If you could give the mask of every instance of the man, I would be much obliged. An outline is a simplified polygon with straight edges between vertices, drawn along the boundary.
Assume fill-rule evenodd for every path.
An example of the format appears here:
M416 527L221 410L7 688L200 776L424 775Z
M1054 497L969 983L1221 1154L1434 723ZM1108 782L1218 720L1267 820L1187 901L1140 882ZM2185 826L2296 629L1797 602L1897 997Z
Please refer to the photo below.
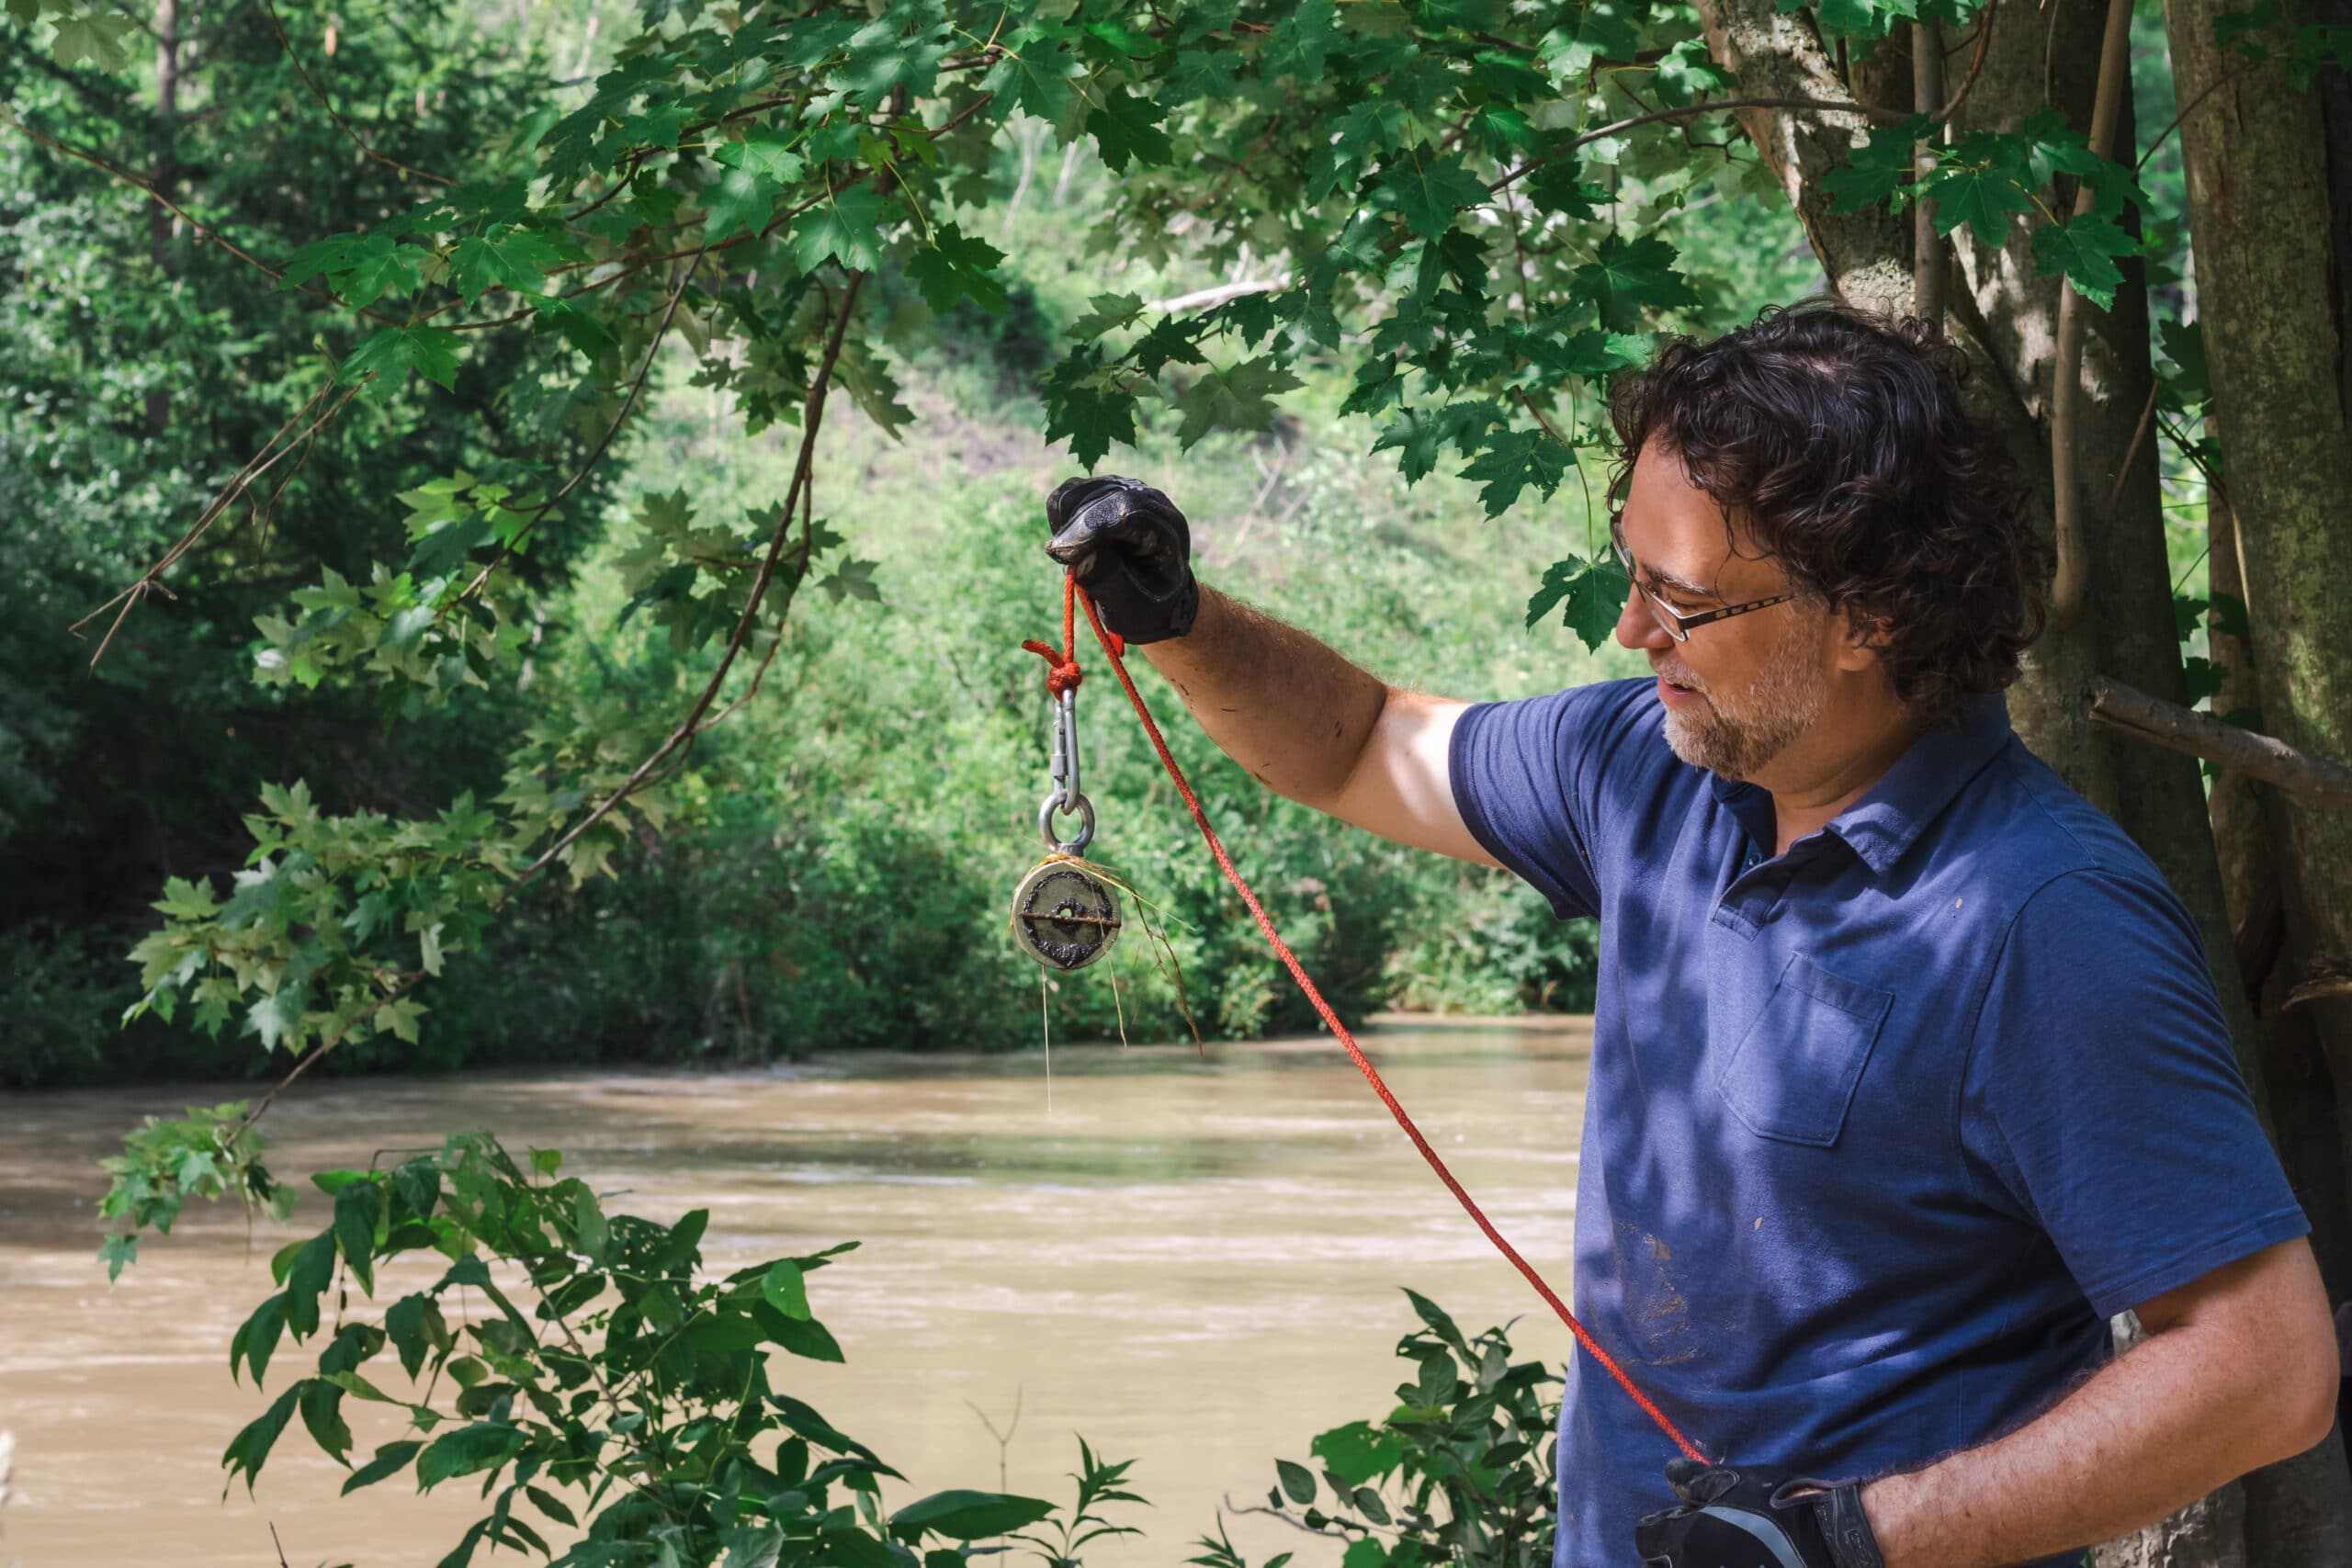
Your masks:
M1184 520L1162 494L1125 479L1072 480L1054 495L1052 551L1175 687L1213 739L1273 790L1394 840L1514 871L1567 916L1600 916L1599 996L1577 1203L1575 1294L1578 1315L1722 1466L1689 1464L1608 1381L1572 1365L1560 1416L1558 1567L1975 1568L2062 1561L2327 1436L2335 1390L2332 1325L2296 1205L2245 1093L2192 921L2145 855L2014 738L2001 695L2037 631L2047 558L1994 434L1964 415L1941 351L1911 330L1826 306L1773 312L1711 344L1675 344L1614 400L1623 458L1611 542L1634 581L1615 632L1657 674L1482 706L1389 687L1296 632L1194 583ZM2147 1338L2113 1359L2107 1318L2131 1307Z

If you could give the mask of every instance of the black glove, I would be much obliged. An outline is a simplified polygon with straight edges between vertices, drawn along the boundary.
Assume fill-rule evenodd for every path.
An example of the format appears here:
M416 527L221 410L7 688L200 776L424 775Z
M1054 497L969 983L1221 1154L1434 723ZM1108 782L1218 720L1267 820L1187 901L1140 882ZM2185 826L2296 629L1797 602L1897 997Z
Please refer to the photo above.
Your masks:
M1114 476L1071 479L1059 486L1046 502L1046 515L1053 533L1046 550L1057 563L1071 569L1098 608L1105 626L1131 644L1145 644L1184 636L1191 628L1198 610L1199 590L1189 563L1189 527L1185 517L1163 493L1138 481Z
M1806 1481L1756 1467L1713 1466L1678 1458L1667 1465L1667 1479L1683 1503L1637 1521L1635 1545L1646 1568L1883 1568L1883 1561L1860 1503L1859 1485Z

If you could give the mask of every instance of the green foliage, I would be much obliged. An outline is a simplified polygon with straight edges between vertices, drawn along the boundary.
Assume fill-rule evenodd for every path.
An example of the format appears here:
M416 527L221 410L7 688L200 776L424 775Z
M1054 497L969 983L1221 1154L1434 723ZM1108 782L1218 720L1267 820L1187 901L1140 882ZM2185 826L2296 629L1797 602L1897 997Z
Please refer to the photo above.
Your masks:
M1107 296L1040 381L1046 428L1088 466L1151 431L1146 402L1169 404L1182 447L1228 431L1266 431L1313 376L1352 378L1411 477L1458 463L1491 513L1557 493L1598 416L1598 382L1702 299L1673 242L1623 224L1733 178L1693 159L1674 130L1596 140L1580 130L1612 113L1596 66L1684 104L1718 86L1681 6L1545 6L1521 20L1533 49L1497 47L1479 16L1386 7L1195 6L1144 19L1091 0L1078 12L908 3L860 19L807 5L659 6L582 89L548 96L536 60L473 71L471 96L444 117L444 68L376 45L376 16L346 17L331 72L310 51L306 19L250 39L299 113L267 91L271 136L301 138L297 171L333 162L372 183L291 220L248 210L232 183L193 193L263 269L218 246L179 257L232 316L240 295L268 300L275 336L303 346L246 405L254 429L291 407L307 443L444 423L462 436L344 505L397 524L355 547L271 563L299 579L288 604L234 609L262 634L252 671L272 701L371 705L386 721L435 730L530 680L560 585L594 536L596 486L671 345L750 434L798 421L806 443L833 386L886 432L912 419L888 355L938 333L941 312L1010 307L1009 253L980 233L1004 136L1040 118L1055 141L1090 146L1114 175L1091 243L1150 261L1190 205L1193 258L1223 268L1249 252L1280 281L1193 311ZM338 800L322 774L281 770L247 821L254 841L165 887L162 927L140 943L141 1023L237 1032L277 1053L413 1039L447 960L472 952L536 872L560 865L577 889L669 829L678 709L648 712L636 694L577 687L524 704L503 756L470 755L442 789ZM650 496L607 535L628 591L617 614L659 626L681 671L723 648L764 666L806 582L843 604L887 604L875 558L814 514L811 448L782 491L734 518L689 491ZM1257 964L1213 1015L1245 1032L1285 1015ZM315 476L282 434L246 447ZM325 74L284 79L288 49ZM345 458L334 481L387 473ZM81 113L52 89L45 113Z
M1056 1515L1045 1501L970 1490L942 1491L885 1514L878 1482L899 1473L778 1383L786 1357L841 1359L798 1283L856 1244L712 1275L702 1267L703 1210L668 1225L605 1210L594 1189L561 1173L561 1155L536 1149L523 1164L488 1136L465 1134L390 1168L322 1173L311 1179L334 1201L330 1226L279 1251L271 1266L277 1290L254 1309L231 1343L230 1370L261 1389L286 1345L318 1344L314 1369L292 1380L227 1446L221 1465L251 1489L297 1415L313 1443L349 1472L345 1494L409 1473L420 1492L476 1477L488 1507L441 1562L462 1568L481 1546L536 1551L560 1568L615 1568L621 1564L870 1564L872 1568L956 1568ZM1140 1501L1120 1488L1126 1465L1102 1465L1085 1445L1078 1504L1045 1546L1057 1568L1076 1568L1080 1547L1114 1532L1096 1511L1106 1503ZM355 1400L396 1410L407 1432L358 1464L345 1404ZM350 1292L375 1303L379 1270L419 1282L369 1314ZM550 1527L577 1536L560 1551L541 1534Z
M1527 604L1526 625L1532 629L1544 619L1555 606L1563 609L1563 624L1574 631L1589 649L1597 649L1608 638L1632 589L1629 576L1612 556L1591 561L1561 561L1548 569L1539 588Z
M1036 1555L1050 1568L1080 1568L1084 1550L1096 1540L1142 1533L1132 1527L1113 1524L1101 1510L1109 1505L1120 1503L1143 1504L1144 1498L1125 1489L1132 1461L1107 1462L1100 1459L1081 1438L1080 1444L1080 1469L1071 1475L1075 1495L1069 1511L1050 1517L1051 1533L1038 1528L1019 1538L1036 1549Z
M190 1108L184 1118L171 1121L151 1115L125 1139L124 1153L100 1161L112 1181L98 1207L100 1221L110 1231L98 1254L112 1280L137 1257L138 1233L148 1228L167 1235L187 1200L235 1196L245 1208L281 1222L289 1211L290 1197L259 1162L265 1142L253 1125L250 1102L239 1101L205 1109Z
M1344 1568L1540 1568L1550 1561L1555 1527L1556 1484L1552 1458L1559 1397L1545 1391L1560 1380L1536 1362L1514 1362L1507 1329L1498 1327L1467 1337L1435 1303L1408 1290L1421 1326L1399 1340L1396 1352L1415 1371L1394 1390L1398 1404L1382 1419L1354 1421L1318 1435L1309 1445L1313 1465L1280 1459L1266 1506L1302 1529L1345 1542ZM1248 1568L1221 1529L1188 1562L1205 1568ZM1261 1566L1278 1568L1287 1552Z

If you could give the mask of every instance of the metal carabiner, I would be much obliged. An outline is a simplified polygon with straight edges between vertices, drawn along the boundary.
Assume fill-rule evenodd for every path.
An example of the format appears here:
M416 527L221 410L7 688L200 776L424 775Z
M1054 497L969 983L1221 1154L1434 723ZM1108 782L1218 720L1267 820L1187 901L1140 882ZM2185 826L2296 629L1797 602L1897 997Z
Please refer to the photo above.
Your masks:
M1095 834L1094 809L1082 792L1080 756L1077 727L1074 689L1065 688L1058 694L1055 709L1050 769L1053 786L1039 807L1038 823L1041 835L1049 847L1065 854L1082 854ZM1074 813L1080 818L1080 830L1072 840L1064 840L1054 831L1055 816Z

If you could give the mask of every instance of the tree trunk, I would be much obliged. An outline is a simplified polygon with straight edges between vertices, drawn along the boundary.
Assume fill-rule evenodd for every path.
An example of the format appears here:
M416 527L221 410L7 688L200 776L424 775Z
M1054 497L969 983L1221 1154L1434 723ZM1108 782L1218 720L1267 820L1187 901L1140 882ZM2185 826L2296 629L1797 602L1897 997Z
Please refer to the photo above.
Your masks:
M175 139L180 71L180 0L159 0L153 24L157 40L155 149L150 181L156 192L169 196L176 179ZM176 275L172 245L175 220L157 203L149 209L151 254L166 280ZM149 434L160 434L169 423L170 395L167 389L159 385L145 395L144 413Z
M2128 261L2110 311L2082 306L2087 324L2079 373L2085 388L2074 444L2084 492L2077 497L2091 586L2079 616L2037 643L2010 706L2026 742L2146 849L2198 921L2244 1071L2262 1096L2253 1018L2236 973L2233 933L2208 826L2203 785L2194 761L2154 754L2140 741L2095 730L2085 716L2081 692L2096 672L2171 702L2186 695L2172 613L2154 432L2143 423L2154 385L2144 270L2138 259ZM1958 126L2013 130L2044 103L2043 90L2077 128L2088 127L2105 25L2102 6L2077 4L2055 14L2013 6L1996 14L1984 70L1958 114ZM2000 372L2035 425L2046 483L2061 280L2038 276L2027 231L2019 224L1996 247L1962 229L1952 235L1962 273ZM2127 97L2115 147L2133 146L2133 118Z
M2204 335L2215 389L2214 416L2227 441L2229 482L2264 728L2290 743L2335 760L2352 759L2352 559L2338 536L2352 497L2352 429L2347 429L2342 276L2327 162L2311 155L2325 144L2320 99L2289 85L2281 62L2248 62L2222 51L2213 35L2222 0L2168 0L2166 17L2178 101L2192 107L2181 127ZM2329 1095L2333 1103L2281 1105L2280 1140L2318 1229L2314 1247L2339 1301L2352 1238L2343 1235L2347 1118L2342 1097L2352 1084L2352 1004L2331 998L2288 1006L2293 986L2318 965L2352 955L2352 821L2272 793L2267 807L2278 828L2277 878L2288 929L2283 971L2266 989L2267 1049L2301 1096ZM2313 1455L2248 1479L2250 1568L2352 1562L2352 1495L2338 1437ZM2313 1177L2309 1133L2334 1112L2337 1169Z
M2336 761L2352 761L2352 551L2344 547L2344 520L2352 508L2352 411L2346 410L2344 255L2335 243L2345 216L2330 199L2345 175L2312 154L2329 145L2320 96L2290 86L2280 59L2252 62L2221 50L2213 35L2223 0L2168 0L2167 23L2180 102L2196 106L2181 125L2204 336L2214 386L2214 415L2224 434L2264 728L2291 744ZM2352 819L2274 794L2268 805L2281 840L2277 859L2288 935L2277 996L2284 1055L2303 1035L2317 1043L2335 1092L2339 1151L2352 1168L2352 1122L2343 1097L2352 1091L2352 1002L2338 997L2294 1002L2293 988L2331 968L2352 967ZM2322 1235L2317 1245L2341 1302L2352 1237ZM2334 1562L2352 1561L2352 1496L2345 1497L2334 1520ZM2281 25L2326 20L2290 3ZM2316 1223L2340 1224L2340 1213L2320 1204ZM2315 1093L2322 1077L2313 1064L2301 1081Z
M2213 780L2209 803L2213 834L2246 991L2257 1000L2257 1040L2269 1094L2273 1132L2284 1168L2312 1225L2312 1244L2332 1303L2352 1298L2352 1187L2348 1185L2335 1075L2313 1031L2308 1008L2283 1008L2289 986L2277 980L2297 968L2287 949L2275 804L2271 787L2227 769ZM2217 715L2259 715L2260 698L2250 643L2225 628L2218 613L2209 620L2209 657L2226 673L2211 705ZM2208 496L2210 592L2215 603L2245 600L2234 514L2224 486L2215 485ZM2216 418L2208 428L2227 447L2227 439Z

